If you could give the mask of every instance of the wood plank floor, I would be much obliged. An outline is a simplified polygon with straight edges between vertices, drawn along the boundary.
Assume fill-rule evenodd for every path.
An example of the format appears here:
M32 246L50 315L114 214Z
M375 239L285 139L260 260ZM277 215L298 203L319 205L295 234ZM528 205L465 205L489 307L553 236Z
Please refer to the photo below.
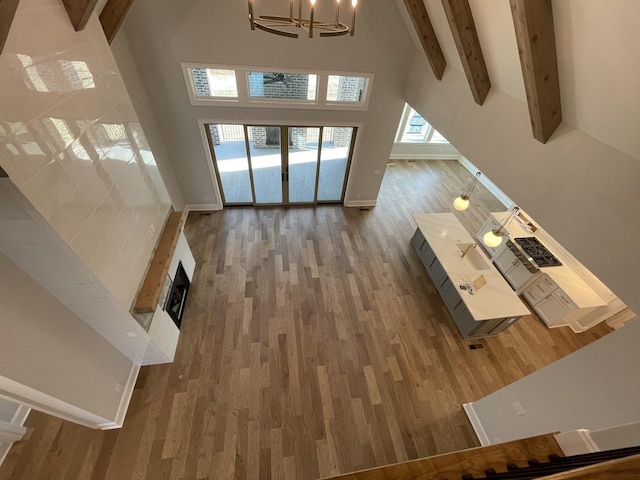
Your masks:
M565 328L547 329L536 316L526 317L499 336L470 342L461 337L409 241L415 228L411 213L452 211L451 203L473 176L455 161L396 161L387 168L377 206L369 211L338 206L270 209L231 208L209 214L191 213L185 231L198 263L174 364L142 368L123 429L112 431L94 431L35 412L29 416L26 439L15 445L0 470L0 480L59 480L316 479L335 474L477 446L477 441L460 405L488 394L592 342L610 331L604 324L579 335ZM479 228L490 210L505 210L481 184L475 189L470 210L456 214L471 231ZM473 342L484 348L468 349Z

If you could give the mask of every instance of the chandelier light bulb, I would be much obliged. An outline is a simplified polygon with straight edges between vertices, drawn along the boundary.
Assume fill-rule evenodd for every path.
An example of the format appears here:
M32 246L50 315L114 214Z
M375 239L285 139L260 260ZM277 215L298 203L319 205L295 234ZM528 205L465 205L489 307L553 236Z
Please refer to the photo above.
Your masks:
M352 0L352 6L355 8L357 5L358 0Z
M461 195L457 197L454 201L453 205L456 210L461 211L466 210L468 207L470 202L469 201L469 197Z

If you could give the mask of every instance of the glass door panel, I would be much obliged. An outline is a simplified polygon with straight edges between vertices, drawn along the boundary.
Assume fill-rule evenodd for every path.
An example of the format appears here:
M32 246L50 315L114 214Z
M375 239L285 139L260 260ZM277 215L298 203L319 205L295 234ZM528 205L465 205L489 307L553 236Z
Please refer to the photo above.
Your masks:
M288 199L289 203L315 203L315 198L318 156L318 149L320 133L320 128L298 127L289 127L288 174L285 178L288 185Z
M244 127L240 125L222 124L208 124L208 131L209 137L214 153L214 160L222 192L223 199L225 204L253 204L253 196L246 148Z
M317 198L318 202L325 201L341 201L343 194L353 135L354 131L354 127L324 127L323 130L319 172L319 176Z
M255 204L283 204L283 184L281 150L281 131L279 126L249 126L248 130L251 165L255 196Z

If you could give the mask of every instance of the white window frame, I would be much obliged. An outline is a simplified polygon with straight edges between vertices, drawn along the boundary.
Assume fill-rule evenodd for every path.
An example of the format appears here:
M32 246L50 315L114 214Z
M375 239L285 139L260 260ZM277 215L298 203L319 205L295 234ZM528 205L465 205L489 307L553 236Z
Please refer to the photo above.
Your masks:
M450 145L449 141L441 142L433 142L432 140L435 133L437 133L442 136L431 124L424 119L428 126L426 131L421 140L402 141L402 140L406 126L410 118L412 110L417 113L407 102L405 104L396 133L394 143L407 145L414 144L444 145Z
M305 109L367 111L373 85L374 74L370 73L329 71L258 66L243 66L181 62L190 103L194 106L222 106L231 107ZM316 95L316 100L279 98L258 98L249 96L249 73L254 71L261 72L275 72L305 74L317 74ZM194 68L208 69L234 70L235 74L238 97L207 97L197 96L194 82L190 70ZM363 98L360 102L327 101L327 87L329 75L361 77L366 79Z

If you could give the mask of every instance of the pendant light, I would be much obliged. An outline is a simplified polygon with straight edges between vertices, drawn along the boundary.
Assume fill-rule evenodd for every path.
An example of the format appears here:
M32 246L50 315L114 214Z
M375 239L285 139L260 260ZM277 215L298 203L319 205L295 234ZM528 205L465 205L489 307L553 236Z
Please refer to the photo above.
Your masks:
M483 237L483 243L487 246L493 248L498 247L502 242L504 234L504 230L511 220L517 215L520 210L518 206L514 206L499 225L499 226L487 232Z
M470 195L471 192L475 186L478 180L481 175L481 171L477 171L474 179L470 183L466 189L454 200L453 205L456 210L462 211L468 208Z

